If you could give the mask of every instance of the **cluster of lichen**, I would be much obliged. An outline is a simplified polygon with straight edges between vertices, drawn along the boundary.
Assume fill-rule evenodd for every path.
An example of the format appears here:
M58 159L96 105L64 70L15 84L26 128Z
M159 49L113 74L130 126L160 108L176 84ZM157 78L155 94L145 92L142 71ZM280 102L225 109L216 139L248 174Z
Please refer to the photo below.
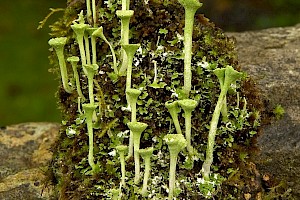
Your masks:
M215 196L224 178L229 176L227 169L237 169L235 162L250 145L259 125L260 116L255 104L248 107L246 94L243 89L242 74L234 69L237 65L232 41L200 15L196 15L195 25L193 24L194 14L201 5L197 0L151 1L110 1L99 2L97 9L95 2L86 1L85 15L81 11L77 20L74 10L80 10L81 5L72 4L66 11L64 18L52 26L53 36L57 37L49 41L56 51L51 58L59 66L62 83L59 93L60 103L64 119L59 141L56 145L52 168L57 183L56 190L61 199L96 199L111 198L134 199L140 197L155 199L161 199L167 196L190 199ZM140 155L144 158L143 185L140 180ZM76 67L79 60L82 67ZM221 113L223 120L218 120Z

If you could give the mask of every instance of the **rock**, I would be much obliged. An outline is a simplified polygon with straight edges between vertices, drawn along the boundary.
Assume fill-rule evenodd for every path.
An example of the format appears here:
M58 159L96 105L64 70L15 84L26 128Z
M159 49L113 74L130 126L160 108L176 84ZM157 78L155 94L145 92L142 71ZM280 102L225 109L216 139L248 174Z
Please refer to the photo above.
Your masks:
M59 130L59 124L49 123L25 123L6 127L0 130L0 153L1 157L0 162L0 200L14 200L18 199L23 200L49 200L49 190L43 190L43 177L44 179L43 168L46 166L52 155L49 149L54 142Z
M300 69L300 24L293 27L281 28L274 28L265 30L240 33L228 33L228 35L236 37L240 66L257 80L258 85L266 97L270 99L269 103L272 107L279 103L285 108L286 113L282 119L270 125L264 127L264 134L262 134L258 141L261 151L257 166L265 179L270 175L286 182L293 191L294 196L300 198L300 155L300 84L298 84ZM52 123L25 123L6 127L0 131L0 200L12 200L16 199L29 200L38 200L49 199L49 195L51 191L43 190L43 168L51 158L50 146L54 143L59 129L59 125ZM250 198L249 195L244 198Z
M280 180L287 183L287 186L291 188L294 196L300 199L300 119L300 86L299 82L300 74L300 24L295 26L283 28L273 28L265 30L240 33L229 33L228 35L236 37L237 42L236 44L238 52L240 66L257 80L258 85L262 92L269 100L269 104L274 107L276 104L280 104L284 108L286 113L282 119L270 125L264 127L264 132L259 139L259 147L261 151L260 156L260 161L257 166L262 173L269 173Z

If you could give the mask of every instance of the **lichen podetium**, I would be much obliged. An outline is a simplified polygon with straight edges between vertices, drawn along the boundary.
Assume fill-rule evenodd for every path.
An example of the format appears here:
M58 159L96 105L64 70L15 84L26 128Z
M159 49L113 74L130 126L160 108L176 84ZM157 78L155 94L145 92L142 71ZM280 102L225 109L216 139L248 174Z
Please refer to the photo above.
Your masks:
M63 119L58 141L54 147L53 158L49 169L54 187L53 197L61 199L174 199L202 199L207 198L224 199L229 196L239 199L244 197L240 184L251 187L251 180L239 180L238 184L230 184L235 175L228 172L236 171L241 176L251 170L248 159L239 160L239 154L251 155L261 118L260 114L262 106L253 83L245 75L227 86L226 93L221 93L222 100L217 100L222 89L214 72L230 66L235 70L239 71L233 39L226 37L222 31L202 15L195 12L202 4L196 0L172 0L168 1L160 0L147 1L133 0L111 1L74 2L67 7L62 18L51 26L51 36L65 38L64 48L60 50L59 60L52 48L50 58L58 72L62 68L61 77L62 85L58 92L59 104ZM213 153L208 154L210 170L206 170L205 180L201 171L208 145L208 134L213 123ZM218 118L211 124L212 116L217 105L217 115L223 114L225 120ZM174 150L175 141L182 144L175 155L168 147ZM254 195L261 191L257 188L246 192ZM69 58L68 62L63 62L65 58Z

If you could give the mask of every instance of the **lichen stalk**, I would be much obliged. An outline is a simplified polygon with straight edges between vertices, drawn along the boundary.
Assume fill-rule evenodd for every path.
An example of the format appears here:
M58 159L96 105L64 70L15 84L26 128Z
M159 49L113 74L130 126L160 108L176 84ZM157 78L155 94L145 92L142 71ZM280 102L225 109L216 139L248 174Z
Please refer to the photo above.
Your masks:
M144 160L145 170L144 168L144 173L143 186L141 192L142 195L145 196L146 196L148 191L147 192L148 181L150 177L151 165L151 157L154 149L152 148L154 147L150 147L145 149L139 150L139 152L141 156Z
M75 80L76 87L78 95L82 100L83 101L85 101L86 100L82 92L80 84L80 81L77 69L77 64L79 61L79 57L75 56L72 56L67 59L68 62L70 62L72 67Z
M182 149L186 147L187 143L186 144L186 140L182 134L168 134L164 136L164 140L167 144L169 149L170 155L170 162L169 181L169 193L168 198L169 200L173 200L175 184L176 180L176 172L177 158L179 153Z
M98 28L87 28L87 31L91 39L91 43L92 55L92 64L97 64L97 58L96 43L96 37L98 37L93 35L94 31L98 30L96 29Z
M127 10L127 1L130 1L128 0L122 0L122 10Z
M93 114L97 106L98 105L90 103L88 104L83 104L82 106L85 113L85 115L87 127L89 139L89 145L88 162L91 167L92 167L92 171L95 171L96 167L95 162L94 164L93 146Z
M125 45L122 45L122 47L125 51L128 59L127 65L127 69L126 86L126 90L130 89L131 88L131 84L132 68L132 64L134 56L135 53L140 46L140 44L129 44Z
M96 5L95 0L92 0L92 8L93 22L93 26L96 27L97 18L96 9Z
M86 62L89 66L91 64L90 53L90 47L88 35L89 34L85 33L84 36L85 49L86 57Z
M184 85L183 89L187 98L191 89L191 85L192 75L191 69L192 49L192 45L194 18L196 11L203 5L197 1L199 0L178 0L181 5L185 7L185 18L184 39Z
M209 180L210 170L213 160L213 150L215 143L215 138L217 130L218 120L219 122L220 113L223 103L224 95L225 97L225 93L223 90L220 95L217 102L212 118L209 131L207 148L206 153L206 158L204 164L203 162L202 170L203 176L205 180Z
M186 100L182 100L178 101L178 104L183 108L185 115L184 113L185 121L185 137L187 141L187 149L190 155L194 154L193 153L193 148L191 142L191 125L192 111L196 108L197 104L197 101L190 99L184 99Z
M125 186L126 173L125 164L125 152L128 148L128 147L124 145L120 145L116 147L116 148L119 153L120 160L121 166L121 184L124 188Z
M84 35L85 31L89 26L88 24L84 24L84 22L83 11L81 11L79 15L78 19L74 21L73 20L73 25L71 25L71 27L73 30L76 36L76 39L79 47L81 59L82 66L83 65L87 64L86 59L84 44ZM77 21L79 22L77 23L76 21Z
M117 16L121 19L121 39L120 44L123 45L128 45L129 43L129 28L130 18L133 16L134 12L133 10L120 10L116 11ZM123 48L122 56L121 54L122 60L122 65L119 71L119 75L124 75L128 65L127 62L129 58L127 58L127 56Z
M83 37L78 36L77 39L78 44L80 52L81 60L82 65L83 65L87 64L85 50L84 45L84 41Z
M169 112L172 118L177 134L182 134L182 132L178 118L178 113L180 112L180 108L178 106L178 101L176 101L169 103L170 102L166 102L165 105Z
M90 24L91 24L92 14L91 5L90 0L86 0L86 4L87 14L87 19Z
M238 79L241 78L242 74L241 73L234 70L231 66L228 66L224 69L216 69L214 72L218 78L220 83L221 88L221 92L218 98L218 100L212 117L208 138L208 142L206 152L206 157L204 162L202 166L202 172L204 179L208 181L209 180L210 172L210 168L212 164L213 160L213 153L215 142L215 138L217 130L217 127L222 107L223 107L224 99L226 95L231 83L232 83Z
M88 83L89 97L90 103L93 104L94 102L94 96L93 92L94 88L94 84L93 86L94 81L93 79L95 74L99 67L97 64L92 64L90 65L85 65L83 66L84 72L86 75L88 79Z
M91 41L92 51L92 64L96 64L97 62L97 57L96 42L96 38L95 37L91 37Z
M112 55L113 59L113 65L114 73L117 74L118 74L117 63L117 61L114 49L112 45L110 43L106 38L103 32L103 28L102 26L98 28L92 33L92 36L93 38L98 37L100 37L105 43L109 45Z
M49 45L53 47L56 52L56 53L59 63L61 75L63 87L64 89L67 93L71 93L73 92L73 88L68 85L68 74L66 66L66 64L64 56L64 47L66 43L67 39L66 37L62 37L58 38L53 38L48 41Z
M134 183L137 184L139 183L140 175L140 163L139 154L140 140L142 132L147 128L147 124L140 122L129 122L127 124L130 130L132 131L134 143L134 154L135 170L135 174Z
M170 152L170 161L169 178L169 194L168 198L169 200L173 200L175 184L176 180L176 174L177 158L178 154L176 153Z
M146 158L144 162L145 162L145 169L143 182L143 186L141 192L142 195L145 195L147 192L148 181L150 176L151 162L150 158Z
M228 113L227 104L227 100L226 96L228 95L225 95L223 101L221 111L222 116L222 120L223 122L227 122L228 120Z
M129 88L131 89L126 90L126 95L129 106L130 104L131 112L131 122L136 122L136 105L138 97L141 93L141 91L140 90ZM133 155L133 134L131 130L130 132L129 143L129 147L128 156L125 158L128 159Z

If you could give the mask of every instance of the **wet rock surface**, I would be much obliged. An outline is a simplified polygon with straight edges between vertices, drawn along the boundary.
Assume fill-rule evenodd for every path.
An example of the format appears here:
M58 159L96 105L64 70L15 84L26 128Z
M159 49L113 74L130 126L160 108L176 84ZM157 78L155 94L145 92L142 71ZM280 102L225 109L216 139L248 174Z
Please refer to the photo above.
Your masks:
M264 134L258 139L260 151L258 167L262 173L270 173L287 184L292 190L294 196L300 199L300 119L300 86L299 82L300 74L300 24L295 26L283 28L275 28L258 31L239 33L229 33L228 35L236 37L236 44L238 52L240 66L257 80L256 81L263 94L269 99L269 105L273 108L276 104L280 104L285 110L285 114L282 119L264 128Z
M280 180L283 180L292 189L295 196L300 198L300 155L300 84L298 84L300 73L300 24L293 27L281 28L276 28L258 31L239 33L228 33L228 35L236 37L240 66L257 80L258 85L262 92L269 100L270 107L280 103L285 109L286 113L282 119L264 128L264 133L259 139L259 147L261 150L257 166L262 174L266 173L276 177ZM29 200L38 200L49 199L49 190L43 190L42 181L44 177L43 172L43 168L51 158L50 146L54 143L59 129L59 125L54 123L26 123L6 127L0 130L0 200L12 200L16 199Z

